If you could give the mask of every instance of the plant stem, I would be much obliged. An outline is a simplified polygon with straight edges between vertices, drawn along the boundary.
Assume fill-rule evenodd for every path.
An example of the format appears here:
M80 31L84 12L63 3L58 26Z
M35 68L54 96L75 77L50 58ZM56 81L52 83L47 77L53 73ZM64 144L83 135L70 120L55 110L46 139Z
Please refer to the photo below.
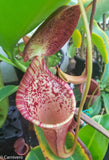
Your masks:
M15 57L14 62L17 68L19 68L22 72L26 72L27 68L27 67L22 64L21 64Z
M83 0L78 0L79 3L82 16L85 28L87 37L87 54L88 52L87 59L88 63L87 70L87 79L85 87L85 90L80 104L78 112L77 123L75 135L73 147L74 147L74 151L76 146L78 135L80 123L80 120L81 114L86 98L87 95L89 90L90 84L92 73L92 49L91 38L89 28L88 22L84 7L82 1Z
M94 17L96 6L96 1L98 0L93 0L92 9L90 20L90 35L92 35L93 23Z

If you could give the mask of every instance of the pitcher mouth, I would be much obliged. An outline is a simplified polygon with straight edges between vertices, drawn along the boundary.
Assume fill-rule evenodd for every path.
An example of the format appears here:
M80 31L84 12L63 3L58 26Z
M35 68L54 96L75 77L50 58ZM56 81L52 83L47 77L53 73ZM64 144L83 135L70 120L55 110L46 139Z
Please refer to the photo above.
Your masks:
M69 111L64 111L64 112L60 110L61 111L57 113L55 112L54 114L53 109L51 112L49 117L48 112L49 112L48 110L45 117L45 112L43 111L37 111L34 116L32 114L30 110L25 104L25 102L23 96L24 96L23 94L18 91L20 90L18 90L16 98L16 101L17 107L20 112L23 116L23 117L39 127L46 128L55 128L60 127L66 124L73 119L74 113L75 113L76 105L76 101L74 96L72 93L72 101L73 103ZM55 116L53 117L57 117L56 113L57 114L59 113L58 120L56 119L54 120L53 118L52 122L48 120L50 119L50 117ZM19 98L20 95L20 102L23 102L20 104L18 104ZM54 106L50 107L53 108L53 107ZM66 107L67 109L67 106Z
M31 117L29 113L25 111L21 112L23 111L19 109L19 110L25 119L29 120L31 122L39 127L45 128L49 128L47 129L51 128L55 128L60 127L66 124L73 119L76 107L74 107L72 112L68 118L63 121L59 123L54 124L50 124L44 123L40 121L35 119L32 117Z

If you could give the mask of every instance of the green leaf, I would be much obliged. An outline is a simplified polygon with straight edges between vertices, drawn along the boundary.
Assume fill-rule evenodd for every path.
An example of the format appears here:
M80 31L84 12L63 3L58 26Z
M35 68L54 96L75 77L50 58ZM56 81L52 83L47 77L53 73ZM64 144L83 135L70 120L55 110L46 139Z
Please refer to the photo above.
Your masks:
M0 102L0 128L1 128L5 121L8 113L8 105L9 107L8 99L6 98ZM3 82L1 72L0 73L0 88L3 87ZM0 95L1 95L1 94L0 93Z
M90 108L91 109L87 112L92 116L94 116L100 113L101 107L101 96L98 96L96 100Z
M31 31L37 26L45 19L55 10L59 7L65 4L68 0L38 0L31 0L33 1L27 0L17 0L16 2L13 0L6 1L4 0L0 0L0 44L9 54L11 56L14 47L18 40L26 34Z
M53 67L57 65L58 65L61 60L63 55L62 55L61 51L59 51L54 54L49 56L48 59L48 67ZM46 64L47 57L45 57L45 62Z
M102 93L103 100L105 109L106 109L106 113L109 114L109 93Z
M8 98L3 99L5 100L0 101L0 129L2 127L6 119L8 113L8 109L9 103L8 102Z
M106 115L97 115L92 118L97 122L99 122L100 119L100 123L105 129L109 130L109 114L104 114Z
M31 150L26 157L26 159L24 160L45 160L45 159L41 150L40 146L38 146L36 147L31 149Z
M74 45L75 44L71 44L68 49L68 53L67 53L70 58L72 58L75 54L76 49Z
M94 20L93 26L92 41L96 47L97 47L103 58L105 63L108 63L109 61L109 39L106 34L98 25Z
M79 133L79 137L87 147L91 153L93 160L103 160L104 157L106 153L109 141L109 139L107 138L95 129L88 125L86 125L86 126L81 129L80 129ZM95 119L99 122L100 120L100 124L107 129L109 129L109 125L108 123L109 119L109 115L106 115L106 118L105 115L103 116L95 117ZM106 122L106 126L105 124Z
M17 91L18 87L19 86L13 85L6 85L8 86L1 87L0 90L0 104L2 100L12 94Z
M78 159L82 160L86 160L86 159L88 160L89 158L88 156L90 155L88 151L83 144L82 145L80 141L77 142L77 144L76 149L74 154L70 157L65 159L61 158L58 157L53 154L49 147L47 142L41 129L42 128L40 128L36 126L33 127L35 127L35 131L40 145L42 151L44 155L45 158L46 156L46 160L48 158L50 160L77 160L75 159L80 160ZM67 135L66 140L66 144L65 142L66 148L71 148L73 144L74 134L73 135L70 131ZM36 154L37 157L37 152L35 152ZM39 158L42 160L44 159Z
M94 15L95 19L96 20L102 15L108 11L109 11L109 5L108 0L98 0L97 2L95 16Z
M56 71L57 72L55 67L50 67L49 69L52 74L56 75Z
M81 98L81 94L79 88L74 88L73 91L76 99L77 100L75 101L80 103Z
M109 39L109 30L105 31L105 32L107 35Z
M109 73L108 75L109 71L109 63L105 64L105 67L104 72L101 79L102 84L107 85L109 86Z
M0 60L5 62L15 67L17 66L12 62L12 61L1 54L0 55Z

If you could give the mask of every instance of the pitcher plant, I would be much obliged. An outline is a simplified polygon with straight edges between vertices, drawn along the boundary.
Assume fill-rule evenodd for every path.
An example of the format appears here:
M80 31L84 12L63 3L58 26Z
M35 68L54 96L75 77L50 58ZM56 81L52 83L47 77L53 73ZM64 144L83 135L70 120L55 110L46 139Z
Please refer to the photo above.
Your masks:
M65 139L68 132L71 127L74 129L77 123L74 119L74 115L76 107L76 102L75 97L73 91L66 82L58 78L50 72L45 64L44 56L48 56L53 54L57 52L65 43L69 39L78 23L80 15L80 8L78 4L73 6L65 6L60 8L56 11L43 23L29 40L26 45L23 53L24 61L32 60L30 65L27 70L21 82L17 92L16 99L16 104L18 109L25 118L33 123L38 126L41 127L49 146L54 154L59 157L64 158L71 156L74 152L74 146L69 150L65 148ZM87 69L82 76L78 77L73 77L76 84L80 77L81 83L87 80ZM86 90L85 93L89 92L88 91L88 87L90 79L90 74ZM87 61L89 60L87 57Z

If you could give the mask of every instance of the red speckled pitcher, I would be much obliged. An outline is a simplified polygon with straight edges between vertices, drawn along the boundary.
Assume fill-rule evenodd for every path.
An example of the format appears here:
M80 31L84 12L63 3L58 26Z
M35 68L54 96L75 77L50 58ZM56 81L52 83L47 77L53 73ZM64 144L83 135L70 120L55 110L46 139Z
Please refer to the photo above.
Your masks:
M43 57L42 59L36 57L32 62L26 72L20 84L19 88L17 92L16 101L17 107L23 116L28 120L40 127L41 127L48 143L53 153L60 157L64 158L68 157L72 155L72 151L70 150L66 150L64 146L66 136L70 126L71 125L75 126L75 122L76 123L73 119L74 114L76 106L76 103L74 95L72 90L67 83L59 79L50 72L46 67L44 61Z

